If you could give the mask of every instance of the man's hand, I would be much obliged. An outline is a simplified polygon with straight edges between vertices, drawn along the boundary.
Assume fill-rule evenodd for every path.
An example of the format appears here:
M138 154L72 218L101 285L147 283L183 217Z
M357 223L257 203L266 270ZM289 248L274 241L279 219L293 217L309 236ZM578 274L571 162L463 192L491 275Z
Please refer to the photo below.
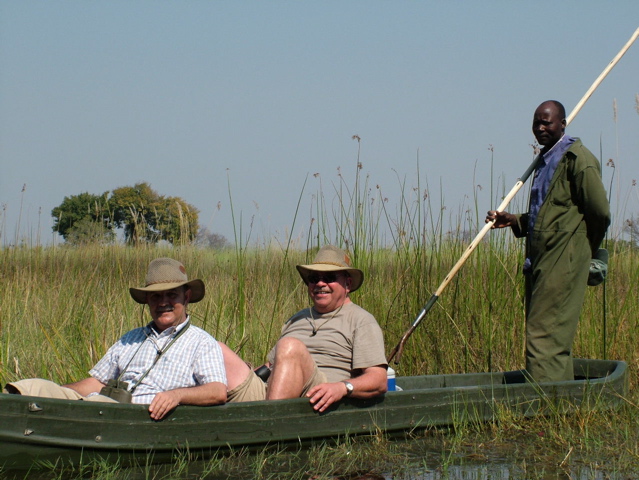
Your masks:
M384 393L387 391L387 380L386 365L381 365L364 368L363 373L356 377L348 379L354 388L351 398L371 398ZM311 388L306 395L309 399L316 411L323 412L332 404L340 400L346 396L348 392L345 384L342 381L334 383L324 383Z
M332 404L342 399L347 393L346 385L342 382L338 382L334 383L322 383L310 389L306 396L308 397L313 405L314 410L321 412L323 412Z
M163 418L180 404L187 405L196 405L205 406L222 404L226 402L227 398L227 388L224 383L216 382L211 382L206 384L190 387L180 388L163 392L156 394L148 409L150 416L153 420L159 420Z
M517 224L517 220L516 216L507 212L488 211L485 221L486 223L490 223L494 220L495 222L491 228L499 228L510 227Z
M172 390L156 394L148 409L151 417L154 420L160 420L176 407L180 404L180 396L177 390Z

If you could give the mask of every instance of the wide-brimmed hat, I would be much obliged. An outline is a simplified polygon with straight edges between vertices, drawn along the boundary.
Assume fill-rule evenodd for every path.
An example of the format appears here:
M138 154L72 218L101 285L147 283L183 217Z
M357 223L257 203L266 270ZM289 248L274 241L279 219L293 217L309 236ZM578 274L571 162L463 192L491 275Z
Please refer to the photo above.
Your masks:
M176 260L168 258L159 258L150 262L145 283L145 287L136 288L132 287L129 289L132 297L135 301L141 304L146 304L147 300L146 296L147 292L155 292L169 290L185 285L189 287L191 291L190 303L194 303L198 302L204 297L205 291L204 283L200 279L188 280L186 270L182 263Z
M309 283L308 277L315 272L330 272L347 271L352 280L350 291L353 292L357 290L363 282L364 276L362 271L351 266L350 257L343 250L332 245L326 245L320 249L314 259L312 264L308 265L297 265L296 267L302 278L305 283Z

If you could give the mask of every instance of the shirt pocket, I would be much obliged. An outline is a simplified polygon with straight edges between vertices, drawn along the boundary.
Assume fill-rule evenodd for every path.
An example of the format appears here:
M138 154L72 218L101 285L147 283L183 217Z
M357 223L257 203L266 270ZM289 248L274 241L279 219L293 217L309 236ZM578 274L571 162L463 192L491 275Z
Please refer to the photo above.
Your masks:
M565 209L569 208L573 205L571 191L571 186L569 181L565 179L559 179L555 181L552 189L548 193L548 200L550 204L556 207L565 208Z
M167 356L159 360L153 369L156 370L155 380L162 391L170 390L179 388L195 386L191 364L191 359L181 357Z

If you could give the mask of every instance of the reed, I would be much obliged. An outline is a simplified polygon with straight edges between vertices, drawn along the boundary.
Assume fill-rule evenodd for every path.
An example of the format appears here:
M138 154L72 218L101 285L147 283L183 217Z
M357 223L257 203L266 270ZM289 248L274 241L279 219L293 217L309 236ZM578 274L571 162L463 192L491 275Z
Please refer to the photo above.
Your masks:
M304 251L246 249L243 261L243 294L237 287L237 261L235 251L220 252L190 248L169 249L99 246L79 248L16 248L0 250L2 273L0 348L0 382L36 376L67 383L83 376L121 333L149 321L147 314L129 298L127 287L141 283L149 261L157 256L173 256L185 262L191 276L205 279L208 288L205 300L192 306L195 322L236 349L247 360L259 365L277 339L280 325L289 315L308 304L305 289L294 271L294 264L309 261ZM521 368L523 359L523 316L521 278L518 271L521 260L520 246L498 238L496 246L487 241L462 271L409 342L399 370L401 374L438 373ZM366 284L353 298L378 317L389 346L395 343L429 294L427 283L443 277L464 246L453 237L438 248L436 255L422 252L420 262L410 262L410 250L379 249L371 251ZM514 433L526 440L520 430L538 429L553 437L552 449L578 448L582 459L597 449L603 435L619 439L619 444L637 444L639 409L630 407L623 413L604 417L611 426L585 413L571 419L527 421L505 419L495 435L503 439ZM608 302L608 352L611 357L624 359L635 365L638 359L634 343L639 307L634 288L639 280L639 262L635 249L613 245L611 252L611 271L607 281ZM575 356L601 357L601 288L591 288L588 293L575 346ZM313 457L313 471L342 472L375 471L371 444L359 440L355 447L360 463L337 461L344 452L326 447ZM269 455L260 459L250 457L251 471L244 470L236 463L238 477L271 478L274 471L287 478L271 458L286 459L288 471L298 474L308 464L299 456ZM489 436L492 431L464 427L461 419L457 431L442 448L441 462L458 464L469 438ZM235 320L239 296L244 295L247 322L243 331ZM632 369L629 404L639 405L636 389L637 373ZM106 467L97 478L125 478L122 469L116 474ZM215 470L228 468L228 460L217 459ZM172 474L152 478L177 478L178 462ZM388 459L387 471L401 468ZM276 297L272 285L280 285L281 293ZM427 438L423 447L434 448ZM625 453L636 459L637 451Z
M130 299L127 288L141 283L150 260L159 256L173 256L186 263L190 276L204 279L208 287L206 299L190 308L196 322L219 339L240 350L247 360L259 365L278 337L282 321L310 303L293 265L309 261L306 251L246 248L242 252L205 250L188 247L169 249L110 245L78 248L7 248L0 250L2 274L0 380L6 382L20 377L41 376L64 382L83 376L121 334L148 321L148 314ZM439 302L408 343L400 368L401 374L439 373L520 368L523 360L523 294L520 270L521 246L504 238L495 243L485 242L461 270ZM454 236L436 248L378 249L360 253L367 280L363 288L353 295L353 300L374 314L385 332L387 346L392 346L430 295L429 286L443 278L464 247ZM634 289L639 280L639 260L636 249L613 243L611 251L611 269L607 282L607 306L608 326L607 351L610 357L637 361L632 332L636 331L639 306ZM575 356L602 357L601 314L603 288L589 288L575 345Z
M484 212L479 212L481 186L475 178L468 203L449 216L442 197L434 201L427 180L420 175L419 157L412 180L396 175L396 201L363 173L359 152L353 179L341 173L327 192L320 176L311 207L306 249L295 248L292 238L255 247L251 240L252 220L247 231L240 214L235 215L235 249L217 250L188 247L103 245L30 247L28 241L0 249L0 383L28 377L44 377L63 384L83 377L121 334L149 321L148 312L130 299L128 288L142 283L150 260L164 255L184 262L191 278L203 278L208 289L204 300L189 307L195 323L239 352L245 360L260 366L277 340L283 321L310 303L294 265L309 262L319 246L331 242L350 250L354 265L365 271L365 284L352 298L379 319L389 352L466 248L471 235L482 228ZM408 342L400 365L396 367L399 375L432 374L515 369L523 367L524 329L522 242L503 232L493 232L480 244ZM638 326L639 308L635 285L639 284L639 258L637 244L616 238L609 242L611 270L605 285L606 335L603 324L604 287L589 288L573 350L576 357L623 359L635 365L639 360L634 338ZM570 420L554 415L555 426L541 419L523 422L503 416L487 427L470 426L460 420L452 436L437 436L443 452L439 461L448 466L470 438L483 438L488 446L497 442L483 437L505 438L531 428L549 432L558 451L570 444L586 456L606 437L638 444L639 400L637 371L631 368L629 406L608 424L585 413ZM315 455L273 452L252 458L250 472L239 467L242 457L215 458L202 468L213 477L226 467L254 478L299 478L311 464L313 471L329 471L331 475L375 470L371 456L388 462L387 471L402 470L377 449L393 452L395 447L381 434L370 441L342 442L336 449L326 446ZM491 148L490 197L498 202L505 193L505 183L492 179L493 152ZM177 461L165 478L178 478L187 468ZM624 453L627 462L638 457L637 449ZM102 478L125 478L113 473L105 467ZM421 439L432 449L432 432ZM294 220L303 210L301 193ZM523 209L523 194L512 209ZM275 459L288 464L281 468L271 462ZM358 452L347 461L345 451ZM147 478L163 478L147 472Z
M246 359L258 365L278 337L281 324L287 317L310 303L293 265L310 261L317 245L331 242L346 247L357 245L352 262L366 273L365 286L353 295L353 300L374 314L385 332L387 346L391 348L465 249L469 233L481 228L482 217L469 206L457 223L443 233L442 205L434 208L424 193L408 189L401 180L399 202L392 216L378 190L367 187L357 194L351 191L336 203L346 206L327 212L324 207L326 195L321 189L317 195L318 220L310 237L316 239L309 252L290 248L291 242L281 246L252 247L241 241L234 251L176 247L98 245L70 248L64 246L2 248L0 252L2 267L0 354L0 380L6 381L25 376L45 376L61 382L81 377L123 332L149 321L142 308L130 300L127 287L141 283L150 260L159 256L172 256L184 262L192 277L203 278L208 288L205 300L190 307L196 323L241 352ZM522 245L506 232L491 232L490 238L480 244L411 339L399 369L402 374L455 372L520 368L523 357L523 283L521 275ZM604 352L611 358L637 360L631 334L637 326L639 303L632 289L639 279L639 261L636 247L626 242L610 242L611 268L606 287L607 340L603 345L602 320L603 287L589 288L575 345L575 356L601 357ZM363 210L362 205L375 205L376 210L364 210L354 223L332 234L329 225L338 224L354 210ZM375 238L383 231L392 236L392 245L386 245ZM439 211L440 216L433 219L433 211Z

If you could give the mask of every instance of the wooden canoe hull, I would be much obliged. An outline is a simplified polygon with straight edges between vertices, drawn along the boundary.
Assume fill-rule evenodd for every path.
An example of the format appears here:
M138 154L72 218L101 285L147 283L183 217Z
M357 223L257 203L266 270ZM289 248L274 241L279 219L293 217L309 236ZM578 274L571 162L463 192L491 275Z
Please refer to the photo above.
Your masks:
M169 460L180 450L206 455L221 449L258 446L277 443L293 443L380 431L395 432L414 428L449 425L466 421L479 422L492 420L505 408L518 415L531 416L556 410L569 411L576 408L608 408L621 404L627 390L627 368L625 362L594 360L575 360L576 381L541 384L527 383L521 371L506 372L398 377L397 383L404 391L391 392L371 400L346 400L323 414L314 413L307 399L238 403L212 407L180 406L161 422L151 421L145 405L117 404L63 400L0 394L0 465L10 469L31 467L36 462L48 461L78 464L96 458L118 459L122 462L160 462Z

